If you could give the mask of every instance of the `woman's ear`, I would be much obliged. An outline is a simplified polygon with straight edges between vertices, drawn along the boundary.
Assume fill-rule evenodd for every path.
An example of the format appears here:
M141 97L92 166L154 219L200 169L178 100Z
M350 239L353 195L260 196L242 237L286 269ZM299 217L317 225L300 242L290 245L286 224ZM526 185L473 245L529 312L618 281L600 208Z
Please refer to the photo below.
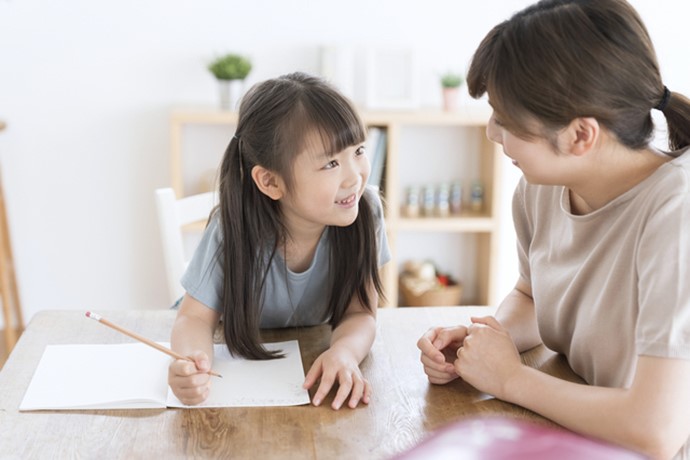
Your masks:
M275 173L261 166L255 165L251 171L251 176L258 189L268 197L274 200L278 200L284 196L284 184L280 177Z
M579 156L589 153L596 146L601 134L601 129L597 120L592 117L581 117L573 119L562 134L566 145L560 146L567 152L574 155Z

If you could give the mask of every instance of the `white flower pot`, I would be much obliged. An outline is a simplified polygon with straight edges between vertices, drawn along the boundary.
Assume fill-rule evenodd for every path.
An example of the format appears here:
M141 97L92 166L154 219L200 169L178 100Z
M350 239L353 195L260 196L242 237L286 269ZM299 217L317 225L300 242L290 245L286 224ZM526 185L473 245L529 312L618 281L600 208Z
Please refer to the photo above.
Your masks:
M226 110L237 111L239 108L239 103L244 91L244 80L218 80L220 96L220 105L221 109Z

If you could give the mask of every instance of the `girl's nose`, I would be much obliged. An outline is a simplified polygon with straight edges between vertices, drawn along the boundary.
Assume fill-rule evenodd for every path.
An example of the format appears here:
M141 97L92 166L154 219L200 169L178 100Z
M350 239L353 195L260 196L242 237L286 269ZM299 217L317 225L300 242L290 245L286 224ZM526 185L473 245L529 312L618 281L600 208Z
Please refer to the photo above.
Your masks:
M343 183L343 188L359 188L360 182L362 181L368 167L368 162L364 161L358 161L354 158L353 160L346 162Z

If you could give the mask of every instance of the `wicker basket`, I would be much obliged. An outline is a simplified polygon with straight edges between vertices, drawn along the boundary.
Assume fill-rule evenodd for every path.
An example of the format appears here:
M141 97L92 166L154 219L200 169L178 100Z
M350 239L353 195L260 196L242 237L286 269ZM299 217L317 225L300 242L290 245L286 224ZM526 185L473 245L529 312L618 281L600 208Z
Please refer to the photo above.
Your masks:
M436 289L432 289L418 293L410 288L405 281L405 277L401 277L399 285L402 298L405 306L454 306L459 305L462 297L462 284L456 284L443 287Z

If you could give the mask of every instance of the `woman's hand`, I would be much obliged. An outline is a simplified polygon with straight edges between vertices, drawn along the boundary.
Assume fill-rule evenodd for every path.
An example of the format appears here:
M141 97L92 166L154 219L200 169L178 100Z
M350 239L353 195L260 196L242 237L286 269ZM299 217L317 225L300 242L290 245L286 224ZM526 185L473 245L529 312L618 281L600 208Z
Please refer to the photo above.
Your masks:
M190 405L195 405L200 403L207 399L210 391L210 361L206 353L199 351L190 356L194 361L183 360L179 359L172 362L169 367L168 378L168 382L174 394L183 404Z
M335 411L339 409L350 395L348 406L354 409L361 402L368 404L371 396L371 388L368 382L362 375L357 359L347 348L334 345L318 357L306 375L303 387L309 390L320 377L320 382L311 403L318 407L337 381L339 387L331 406Z
M462 345L467 333L467 326L460 326L445 328L437 327L429 329L417 342L417 346L421 352L421 361L424 367L424 371L427 375L430 382L436 384L445 384L458 378L453 362L455 361L457 351Z
M462 346L457 350L457 359L454 364L454 369L461 378L479 390L493 395L500 399L505 399L505 389L508 382L520 369L522 365L518 351L507 330L493 317L488 316L479 318L471 318L472 323L469 327Z

